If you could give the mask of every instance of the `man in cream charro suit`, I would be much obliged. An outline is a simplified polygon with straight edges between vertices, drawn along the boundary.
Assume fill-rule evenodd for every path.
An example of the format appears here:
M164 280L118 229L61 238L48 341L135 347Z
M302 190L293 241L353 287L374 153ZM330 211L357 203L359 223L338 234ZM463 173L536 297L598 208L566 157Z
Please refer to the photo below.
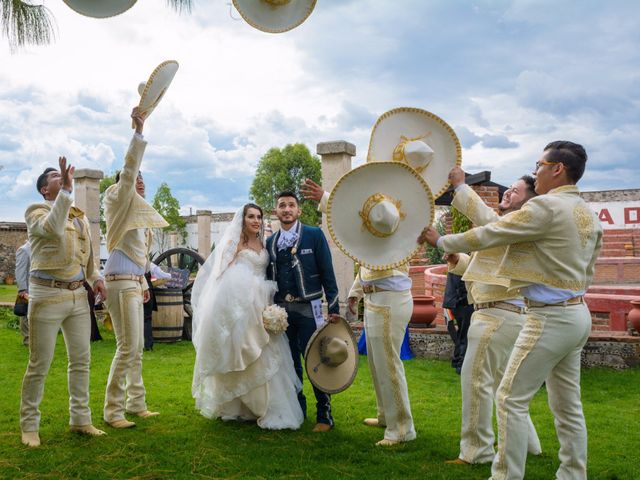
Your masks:
M125 419L125 412L140 417L156 416L159 412L149 412L146 403L146 393L142 377L142 355L144 343L144 325L143 302L149 299L149 286L144 276L149 269L148 253L151 242L150 229L166 227L168 223L143 198L136 190L136 186L144 192L144 185L139 170L146 144L142 136L144 119L136 106L132 113L135 132L125 159L124 167L117 177L117 182L105 191L105 213L107 229L107 247L110 255L105 267L105 277L108 295L107 304L116 336L116 351L111 367L107 383L104 410L104 421L113 428L134 428L135 423Z
M545 383L560 445L560 465L556 473L557 479L587 479L587 435L580 395L580 373L581 351L591 332L591 315L584 301L584 295L592 279L596 260L602 243L602 228L595 214L581 198L576 184L584 173L587 157L584 147L569 141L556 141L547 145L541 158L536 164L536 192L539 196L528 201L520 210L513 212L490 224L472 229L462 234L441 236L431 227L427 227L419 239L441 247L448 253L482 250L494 247L508 245L507 251L496 272L497 276L509 279L507 290L520 289L528 309L527 317L513 349L503 378L496 394L498 423L498 451L492 465L492 479L524 479L528 437L527 418L529 404L536 391Z
M45 198L45 203L34 204L28 207L25 213L28 235L31 248L31 268L29 284L29 363L23 380L20 416L22 443L33 448L40 445L39 431L40 417L39 406L43 396L45 379L52 361L58 332L62 330L68 354L68 367L70 431L96 436L106 433L93 427L89 402L90 336L90 315L87 294L83 284L86 279L96 292L106 298L105 286L94 265L90 234L90 224L82 212L71 205L74 167L68 165L65 157L59 157L60 171L48 167L39 177L36 185L38 192Z
M525 320L525 301L519 293L507 290L508 281L495 275L500 262L506 252L506 246L476 252L471 256L462 253L448 255L449 271L462 277L466 284L470 298L475 307L468 333L468 345L461 373L462 409L462 422L459 458L446 463L459 464L491 463L495 455L494 448L493 414L494 394L502 378L513 346ZM449 174L449 180L456 192L451 204L478 226L485 225L500 220L498 214L484 203L471 187L465 184L465 173L460 167L454 167ZM525 175L512 184L503 195L499 208L500 216L520 209L529 199L536 196L533 178ZM528 417L528 452L534 454L541 454L540 443L533 423Z
M358 302L364 298L367 358L375 389L377 413L376 418L364 418L364 424L371 427L380 427L385 429L384 438L375 444L379 446L390 446L416 439L416 433L413 421L404 367L400 358L400 350L413 308L413 301L411 292L412 282L409 276L409 266L407 262L395 268L375 271L361 265L348 295L348 307L352 314L356 314ZM319 202L318 210L326 214L329 195L322 187L311 180L307 178L301 190L305 198Z

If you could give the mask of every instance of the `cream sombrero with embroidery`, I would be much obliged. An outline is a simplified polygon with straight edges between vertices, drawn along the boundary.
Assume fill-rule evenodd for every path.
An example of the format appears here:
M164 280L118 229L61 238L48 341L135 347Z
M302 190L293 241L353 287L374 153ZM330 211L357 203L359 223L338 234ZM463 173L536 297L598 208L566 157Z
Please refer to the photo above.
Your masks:
M234 5L245 21L255 28L268 33L281 33L292 29L298 26L304 22L312 12L316 4L316 0L233 0Z
M154 69L148 80L139 84L138 88L138 92L141 98L138 107L142 115L147 118L155 108L163 97L178 69L178 61L170 60L162 63Z
M372 270L383 270L395 268L407 262L420 247L416 240L424 227L432 224L435 210L434 201L430 188L420 174L406 164L398 162L369 162L348 172L337 183L330 194L327 206L327 219L329 232L336 245L348 256L361 265Z
M83 15L95 18L106 18L118 15L128 10L135 4L137 0L63 0L73 10Z
M357 342L350 325L342 316L338 323L327 323L317 330L310 338L305 353L305 368L309 379L315 387L326 393L333 394L338 393L348 388L353 382L356 376L358 367L358 355Z
M430 187L435 199L441 196L449 188L448 175L452 167L461 165L461 148L459 140L453 129L443 119L423 109L402 107L391 110L380 116L373 128L370 140L367 158L367 162L388 161L395 161L409 165L417 171L426 181Z

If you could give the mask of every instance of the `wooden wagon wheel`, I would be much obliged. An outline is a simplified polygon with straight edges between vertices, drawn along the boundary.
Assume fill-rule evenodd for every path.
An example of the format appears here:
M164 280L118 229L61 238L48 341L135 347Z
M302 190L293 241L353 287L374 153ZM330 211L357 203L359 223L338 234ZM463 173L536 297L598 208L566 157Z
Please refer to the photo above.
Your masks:
M200 266L204 264L205 260L197 251L187 248L180 247L167 250L156 257L153 261L156 265L167 268L171 267L189 270L189 280L186 286L183 290L183 300L185 316L185 320L183 330L183 339L187 340L191 340L192 326L192 316L193 312L191 304L191 292L195 278Z

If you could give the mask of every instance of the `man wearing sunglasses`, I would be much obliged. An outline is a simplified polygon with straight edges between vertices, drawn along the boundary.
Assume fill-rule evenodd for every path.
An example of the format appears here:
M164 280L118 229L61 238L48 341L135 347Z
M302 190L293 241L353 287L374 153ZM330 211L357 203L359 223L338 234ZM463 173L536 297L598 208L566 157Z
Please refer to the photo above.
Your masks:
M576 184L583 175L588 155L582 146L568 141L555 141L546 146L535 170L535 189L539 196L530 200L519 210L504 216L496 222L472 229L462 234L441 236L433 228L427 227L417 241L441 247L448 253L484 250L494 247L509 245L499 265L497 276L508 280L507 289L513 291L520 289L527 307L527 317L510 356L504 375L496 394L498 425L498 451L492 465L492 479L524 479L528 437L527 418L529 403L539 388L545 383L560 445L559 455L560 465L556 473L558 479L586 479L587 435L580 395L580 369L581 351L591 331L591 317L583 297L592 279L596 260L602 243L602 230L598 218L580 196Z

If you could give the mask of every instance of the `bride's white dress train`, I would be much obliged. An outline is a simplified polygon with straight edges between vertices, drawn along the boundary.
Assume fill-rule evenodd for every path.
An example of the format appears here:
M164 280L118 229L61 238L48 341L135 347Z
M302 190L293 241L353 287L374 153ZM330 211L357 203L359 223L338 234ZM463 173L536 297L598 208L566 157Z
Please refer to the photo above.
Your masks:
M221 418L225 420L256 420L259 427L267 429L298 429L304 420L297 396L301 384L295 372L286 334L269 334L262 324L262 311L272 300L276 284L264 278L269 256L264 248L260 253L246 249L239 252L235 259L217 280L197 284L198 300L194 310L194 325L193 342L196 349L196 357L192 390L197 409L207 418Z

